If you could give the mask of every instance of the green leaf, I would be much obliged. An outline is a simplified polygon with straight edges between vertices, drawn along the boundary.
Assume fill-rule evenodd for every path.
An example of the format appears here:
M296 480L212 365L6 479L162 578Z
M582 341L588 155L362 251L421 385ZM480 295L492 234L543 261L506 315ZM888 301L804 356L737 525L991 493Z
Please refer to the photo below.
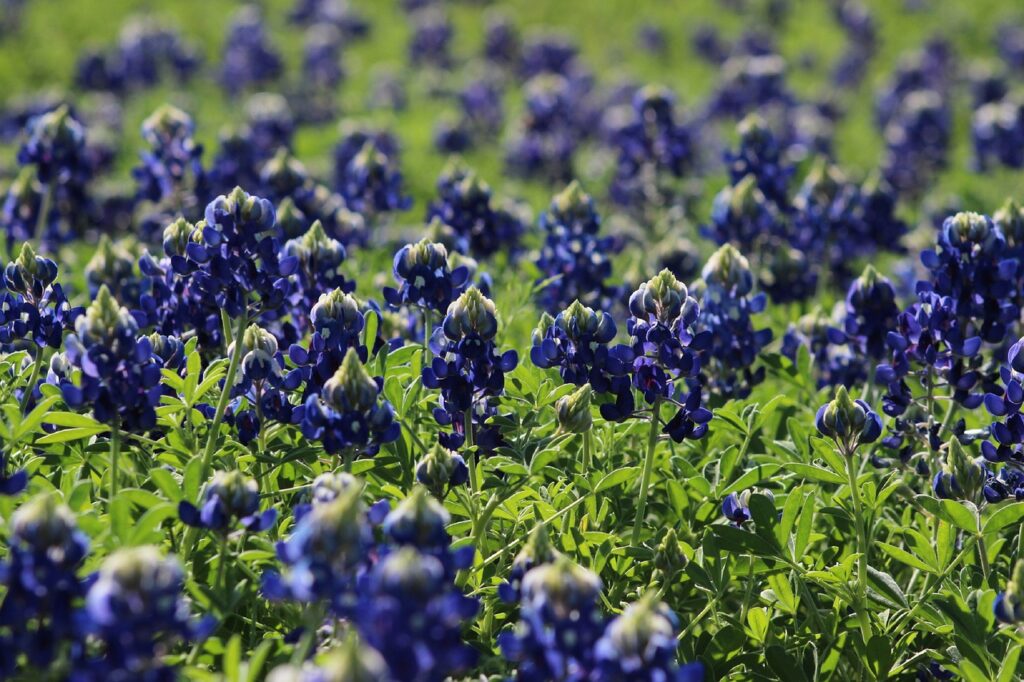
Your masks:
M936 570L918 557L898 547L883 542L879 542L875 545L889 556L910 567L930 573L936 573Z
M711 529L719 546L728 551L748 553L763 557L770 557L776 555L775 549L763 538L757 535L729 525L713 525Z
M978 523L977 512L967 508L964 504L958 501L949 499L944 499L940 501L940 507L949 521L961 529L970 533L976 533L978 528Z
M172 473L165 469L157 467L149 470L149 477L160 491L170 500L174 502L181 501L183 494L181 484L177 481Z
M742 491L768 479L778 472L781 466L777 464L762 464L748 470L735 481L720 492L719 496L723 497L735 492Z
M996 682L1012 682L1020 678L1017 674L1018 665L1022 650L1022 644L1016 644L1006 655L1000 668Z
M760 607L750 608L747 614L747 622L753 637L759 642L765 642L769 625L769 618L767 609Z
M241 635L235 634L230 639L224 652L223 657L224 674L227 682L240 682L241 678Z
M992 514L988 518L984 523L982 531L985 535L995 533L1010 525L1017 523L1024 517L1024 502L1014 502L1007 505L1001 506Z
M807 678L803 669L792 655L779 645L771 645L765 651L765 657L768 665L778 677L778 679L787 680L794 682L805 681Z
M101 429L105 428L102 424L90 416L66 411L59 411L55 412L51 412L45 415L43 422L57 426L72 427L97 428Z
M70 442L80 440L85 440L108 430L107 427L100 426L87 428L83 427L66 429L52 433L42 437L35 442L39 445Z
M798 475L807 480L840 485L846 483L847 479L830 470L813 465L794 462L787 462L784 466Z
M14 441L19 441L27 435L36 431L51 406L60 400L60 396L52 396L42 399L31 412L22 420L16 425L13 436Z
M133 521L131 513L131 501L126 497L119 495L112 500L109 506L109 513L112 533L119 540L122 545L128 544Z

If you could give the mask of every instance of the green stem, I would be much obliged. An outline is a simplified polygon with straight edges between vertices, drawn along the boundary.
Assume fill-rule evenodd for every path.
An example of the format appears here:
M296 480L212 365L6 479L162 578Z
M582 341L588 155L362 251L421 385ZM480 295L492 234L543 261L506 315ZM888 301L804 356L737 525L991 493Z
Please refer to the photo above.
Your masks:
M118 493L119 473L120 447L120 436L119 425L115 419L112 427L111 438L111 459L110 482L110 493L108 505L112 503Z
M988 586L990 573L989 561L987 555L987 547L983 536L980 531L977 535L977 551L985 585Z
M470 477L470 484L472 492L475 493L479 491L481 484L479 478L478 464L476 455L473 451L475 444L474 442L473 429L472 408L466 411L464 416L465 446L468 461Z
M40 376L42 364L42 355L43 349L37 347L35 355L33 358L33 365L29 381L23 392L20 403L20 413L25 415L29 401L34 392L36 384Z
M431 361L430 340L432 333L432 321L431 317L432 313L429 309L424 309L423 313L424 335L422 348L423 352L422 359L422 366L427 367Z
M200 476L200 481L205 481L208 477L213 457L214 450L219 436L219 429L229 402L235 376L240 362L243 349L242 339L247 323L247 316L244 314L238 317L236 332L234 336L235 342L233 351L231 355L221 395L217 405L214 419L211 425L203 455Z
M868 549L864 526L860 494L855 467L853 453L843 453L846 461L854 514L853 522L855 526L857 538L857 550L859 554L858 565L858 604L857 608L864 644L870 640L871 630L869 615L867 611L867 599Z
M582 456L582 472L586 477L590 471L591 463L591 432L589 429L583 433Z
M646 453L643 466L639 499L635 517L632 538L632 545L638 545L646 510L648 491L653 471L654 457L659 433L660 419L661 397L655 399L652 409L651 420Z
M218 561L216 584L218 592L222 598L226 596L227 587L225 581L226 573L225 566L226 568L228 549L228 539L226 534L222 534L220 539L221 543Z

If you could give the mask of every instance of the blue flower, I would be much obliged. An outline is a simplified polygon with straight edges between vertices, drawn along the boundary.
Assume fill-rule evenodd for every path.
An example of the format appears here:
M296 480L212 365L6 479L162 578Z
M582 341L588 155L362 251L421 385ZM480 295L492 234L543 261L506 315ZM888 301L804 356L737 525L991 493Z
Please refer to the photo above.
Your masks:
M725 244L710 257L703 271L703 289L696 329L710 334L710 341L705 353L709 360L705 365L705 371L710 375L712 388L726 395L747 396L754 385L763 380L764 368L754 371L750 369L763 349L772 339L772 329L755 329L751 316L764 310L766 299L764 294L752 295L753 277L746 258L731 245Z
M736 151L727 151L724 156L732 185L738 185L747 175L754 175L757 187L767 199L780 208L786 208L789 203L789 182L794 172L795 168L784 161L779 143L763 118L754 113L743 119L738 125L739 145Z
M416 480L425 487L437 498L443 500L449 491L453 488L467 484L469 477L469 472L467 464L462 456L446 449L438 443L435 447L416 464Z
M360 360L358 352L350 347L338 371L324 383L321 394L310 396L303 406L295 409L293 419L301 424L302 433L307 438L321 441L327 452L336 455L376 454L381 445L396 440L401 430L389 401L379 399L383 381L370 377Z
M413 31L408 47L409 62L416 67L431 67L445 70L452 66L451 43L454 32L453 24L442 10L427 8L412 17Z
M546 284L539 295L540 306L552 313L577 300L589 306L607 309L616 304L622 293L620 288L605 283L612 271L611 257L617 250L616 240L611 237L598 237L600 218L591 199L574 180L566 189L553 198L548 211L541 215L540 226L545 233L545 241L536 264L543 275L537 284Z
M248 5L239 9L232 18L224 45L220 75L220 82L230 95L236 95L249 87L267 84L278 78L283 70L282 58L269 42L262 15L255 5Z
M622 206L638 210L653 200L663 204L677 199L679 189L674 186L695 164L695 145L689 127L676 122L673 94L661 86L648 86L637 91L633 100L634 120L618 132L615 143L618 156L615 176L609 189L612 200Z
M595 645L604 632L604 623L599 606L601 581L595 574L563 557L558 557L551 563L542 564L528 571L522 581L519 621L514 630L500 633L497 640L503 655L515 667L517 680L524 682L538 682L557 680L582 682L593 678L596 662Z
M350 208L360 213L369 220L380 214L407 210L413 201L405 194L402 175L394 161L375 145L374 141L368 140L346 166L339 184L339 191Z
M579 103L579 94L574 91L573 84L564 76L551 73L544 73L533 78L524 85L525 109L522 119L507 147L505 159L507 172L518 177L533 178L557 182L569 182L574 175L573 169L574 157L582 133L577 129Z
M955 313L962 327L971 330L985 341L992 343L1001 343L1019 315L1019 307L1014 299L1019 266L1017 259L1006 257L1007 249L1005 237L990 217L975 213L961 212L944 220L939 236L937 250L922 252L921 260L931 273L931 288L937 293L951 298L955 306Z
M733 185L723 188L714 198L711 211L711 223L701 227L701 234L720 244L733 243L743 250L750 251L762 248L762 244L774 237L783 239L787 237L787 227L776 206L770 202L759 188L757 176L750 174L741 178Z
M75 335L68 337L66 354L69 364L80 371L78 384L64 378L59 381L66 402L73 407L83 405L91 407L96 419L104 423L115 423L125 430L136 432L153 428L157 422L155 410L162 394L160 360L154 356L149 338L139 335L139 326L128 310L118 305L105 286L101 286L93 303L75 322Z
M511 564L507 580L498 586L498 595L505 603L517 603L521 598L522 580L529 571L538 566L552 563L562 555L551 543L548 534L546 524L540 523L534 527L522 548L516 555Z
M22 655L29 666L45 671L56 658L66 655L61 648L73 638L75 633L74 609L85 590L84 582L76 576L88 552L89 544L85 534L78 529L74 515L66 506L58 503L54 495L44 494L31 499L18 509L11 518L7 559L0 564L0 581L6 590L0 605L0 627L13 633L3 639L6 650L0 665L0 675L14 675L13 665L20 667L19 659Z
M83 646L75 660L71 680L87 682L144 674L169 677L174 675L173 670L161 660L163 650L176 641L202 638L209 626L191 622L188 604L183 595L185 574L177 558L163 556L156 547L142 546L119 550L107 557L88 591L85 601L86 631L101 643L101 655L90 655Z
M229 532L236 523L244 530L250 532L259 532L269 529L276 519L276 510L270 509L262 513L259 512L259 495L256 481L243 475L239 470L224 472L216 472L205 490L201 509L185 501L179 502L179 517L188 525L224 533Z
M898 191L917 197L928 189L938 174L947 167L952 131L952 110L947 98L937 90L921 89L907 94L900 102L892 117L885 127L886 154L883 163L885 177Z
M1007 583L1005 590L998 594L993 606L995 618L1001 623L1015 626L1024 620L1024 600L1020 591L1024 588L1024 560L1019 560L1015 563L1011 578Z
M39 181L47 185L82 184L88 180L92 172L86 151L84 126L72 115L68 106L63 105L33 119L28 124L28 136L17 153L18 163L22 165L34 165Z
M992 416L998 419L988 428L994 442L987 440L982 442L981 451L985 458L992 462L1004 462L1009 460L1024 461L1024 454L1021 450L1021 446L1024 442L1024 417L1021 413L1021 408L1024 403L1024 357L1021 353L1024 348L1024 337L1012 345L1008 350L1006 363L1000 367L1000 376L1002 384L1000 393L990 392L985 395L984 400L985 407Z
M680 667L676 662L677 638L679 623L676 614L663 603L659 603L650 594L629 605L622 613L610 622L595 646L596 672L594 679L603 682L623 682L627 680L660 680L666 682L703 682L706 674L702 663L693 663Z
M410 306L422 309L425 314L446 312L452 301L462 293L470 275L467 266L451 267L447 250L444 245L425 239L415 244L408 244L397 251L394 257L392 273L400 288L385 287L383 291L385 301L393 307Z
M435 355L431 364L422 371L424 387L441 390L440 406L434 410L434 417L441 426L452 426L454 432L440 435L442 445L452 450L459 450L466 438L466 427L476 427L473 442L486 452L494 448L499 437L492 427L485 427L487 419L497 413L497 399L504 391L505 374L513 370L519 361L515 350L498 355L495 342L498 325L494 304L473 286L450 305L441 327L434 332L430 347Z
M493 14L488 17L485 33L483 48L483 56L489 62L501 67L510 68L517 67L521 56L522 47L519 33L516 27L506 16L499 14Z
M519 242L526 229L518 217L506 209L495 207L491 188L473 172L457 161L447 166L440 176L437 183L438 198L429 205L426 217L428 221L436 217L454 230L457 251L479 259L488 258L500 252L514 256L519 248Z
M620 348L609 348L609 343L616 337L617 330L611 316L606 312L597 312L576 301L552 319L548 316L543 317L534 335L530 356L532 362L539 368L557 368L562 380L577 385L590 384L595 392L619 394L629 391L629 379L624 377L628 372L628 354Z
M841 330L832 330L833 343L849 343L856 349L859 355L876 360L882 359L888 350L886 338L897 325L897 318L900 312L896 302L896 295L891 282L880 274L869 264L860 277L851 284L847 294L845 304L846 314Z
M821 406L816 414L815 425L819 432L836 443L845 455L851 456L859 446L874 443L882 434L882 418L864 401L851 399L845 387L840 386L833 400Z
M303 236L287 241L282 247L282 256L296 259L297 263L295 290L291 294L291 305L300 311L311 310L323 294L336 290L349 293L355 290L355 283L347 280L341 270L342 265L346 259L347 251L342 243L328 236L321 222L317 219ZM303 315L296 315L293 311L293 318L303 319Z
M365 326L365 315L361 305L353 296L340 289L336 289L320 296L309 314L312 334L306 348L294 343L289 349L289 359L303 370L303 377L306 383L306 398L318 391L338 370L350 349L355 349L360 360L365 361L368 355L362 340L362 333Z
M138 197L153 202L165 202L175 212L195 211L209 198L205 172L201 162L203 147L194 140L194 122L188 114L170 105L163 105L143 121L141 134L151 149L141 153L141 164L131 172L136 181Z
M83 312L81 308L71 306L60 284L56 282L57 266L52 260L37 256L26 241L17 259L7 265L3 272L2 281L7 291L0 294L0 346L10 349L28 341L40 348L61 348L64 333L72 329L76 320Z
M141 281L135 270L135 259L124 247L117 245L106 235L102 235L94 255L85 266L85 274L90 296L95 297L101 285L106 285L116 299L128 301L135 301L139 300Z

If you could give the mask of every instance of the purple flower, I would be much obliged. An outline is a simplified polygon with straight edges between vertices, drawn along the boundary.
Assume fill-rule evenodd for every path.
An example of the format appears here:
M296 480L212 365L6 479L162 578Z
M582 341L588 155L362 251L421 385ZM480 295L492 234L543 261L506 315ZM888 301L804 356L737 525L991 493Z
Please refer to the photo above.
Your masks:
M182 521L188 525L223 533L230 532L235 524L248 532L259 532L269 529L276 519L276 510L272 509L259 513L259 495L256 481L243 475L239 470L225 472L216 472L204 491L202 507L198 508L185 501L179 502L179 515Z

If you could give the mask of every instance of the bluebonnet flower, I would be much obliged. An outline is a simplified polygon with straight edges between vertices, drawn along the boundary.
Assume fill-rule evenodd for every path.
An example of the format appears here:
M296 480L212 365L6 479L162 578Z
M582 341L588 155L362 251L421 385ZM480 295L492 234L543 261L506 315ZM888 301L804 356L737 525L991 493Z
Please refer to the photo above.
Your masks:
M454 577L456 571L471 565L475 549L466 545L454 551L451 547L451 537L447 531L447 527L450 522L450 515L443 505L431 496L424 487L414 487L408 496L386 515L382 524L383 533L389 544L398 547L412 547L426 555L433 556L441 562L446 575Z
M986 502L990 504L995 504L1011 498L1016 502L1024 501L1024 472L1018 462L1003 465L994 475L987 463L985 469L988 476L982 489L982 494Z
M218 197L206 207L204 221L197 225L185 250L192 284L202 296L232 317L276 309L286 301L292 286L290 276L297 268L298 260L291 256L281 256L273 206L265 199L250 195L237 187L230 195Z
M361 497L362 489L358 484L343 489L333 500L312 506L298 521L289 537L277 545L277 558L286 568L285 573L268 572L264 577L262 591L267 598L274 600L289 599L307 603L320 602L328 604L334 617L351 616L358 599L355 593L358 578L366 571L373 546L373 536Z
M1024 620L1024 596L1021 591L1024 587L1024 560L1018 560L1014 566L1011 578L1007 583L1005 589L997 595L993 608L996 619L1003 624L1016 625Z
M458 161L448 164L437 181L438 198L428 206L426 219L429 221L436 217L454 230L457 250L478 259L488 258L500 252L514 255L519 248L519 243L525 229L521 220L510 211L496 206L490 186Z
M71 306L60 284L56 282L58 268L54 261L36 255L27 241L23 246L17 259L6 266L3 272L2 281L5 290L0 295L0 345L8 349L28 341L40 348L60 348L65 331L70 330L78 317L83 313L81 308Z
M960 499L979 504L984 500L984 487L991 474L983 458L974 459L965 451L958 440L954 437L949 440L943 468L935 474L932 483L933 492L939 499Z
M962 212L945 219L939 234L937 250L922 252L921 261L930 271L932 289L938 294L951 297L955 304L955 312L965 330L970 328L985 341L992 343L1002 342L1019 315L1019 309L1013 298L1019 264L1016 259L1006 257L1006 238L989 217L975 213Z
M262 165L259 174L260 191L278 207L278 220L283 234L288 237L300 237L318 220L328 236L339 241L346 246L366 243L368 236L365 230L365 222L362 216L348 209L342 196L311 177L304 166L285 147L281 147L274 156Z
M36 176L35 168L27 165L18 175L7 188L0 211L0 225L3 229L8 252L13 252L17 243L32 240L39 224L43 201L44 188ZM48 216L45 220L45 234L40 235L46 244L59 244L62 240L59 223Z
M558 399L555 405L556 418L560 430L566 433L582 434L591 430L593 423L591 412L591 406L593 390L589 384L584 384L572 392Z
M676 663L677 636L680 624L675 613L664 604L658 602L651 593L636 602L627 606L623 612L609 623L601 637L595 644L596 672L594 679L604 682L622 682L626 680L659 680L665 682L703 682L705 675L704 665L698 662L680 666Z
M746 489L738 493L731 493L724 498L721 506L723 515L734 525L738 527L743 526L746 522L751 520L752 516L749 508L751 496L756 493L766 497L774 503L774 496L769 490L761 488Z
M611 198L620 206L636 209L648 206L652 202L663 205L676 200L679 190L677 184L693 167L695 162L695 146L691 130L677 121L673 94L665 88L658 86L647 86L637 91L633 100L634 120L620 130L614 141L617 154L616 173L609 190Z
M991 437L995 440L995 444L987 440L982 443L981 450L986 459L991 462L1024 461L1020 446L1024 443L1024 417L1020 412L1024 399L1024 356L1020 355L1024 347L1024 337L1009 347L1005 364L1000 366L1000 378L1002 382L1000 393L990 392L985 395L984 404L989 413L998 419L989 428Z
M504 123L503 92L499 86L489 79L481 78L469 83L458 95L461 108L463 125L474 136L486 140L500 133Z
M135 258L122 245L114 243L105 233L100 239L96 252L85 266L85 275L90 295L95 297L100 287L106 285L116 299L128 301L137 301L140 294L140 279L135 270Z
M1024 66L1024 30L1019 25L1012 23L1006 23L998 27L996 34L996 43L1000 56L1011 70L1018 70Z
M791 246L785 239L769 238L760 249L764 259L761 264L759 275L760 286L770 297L774 303L782 303L807 300L813 297L816 291L819 277L817 269L812 266L812 260L800 250Z
M355 350L359 359L364 362L367 358L367 350L363 344L362 333L365 326L365 315L359 302L351 295L340 289L335 289L320 296L310 313L312 332L307 348L294 343L289 349L289 357L294 364L303 369L303 377L306 383L306 398L318 391L337 371L350 350Z
M747 114L769 106L789 106L795 98L786 86L786 62L779 54L739 54L725 61L720 69L718 84L710 99L706 113L713 118L741 118Z
M498 595L501 600L507 603L518 603L521 597L522 580L529 571L538 566L552 563L563 555L551 544L546 524L540 523L534 527L523 546L512 561L507 580L498 585Z
M349 0L296 0L288 16L290 22L302 25L328 24L337 28L345 38L353 39L366 37L372 28L369 20L353 7Z
M13 496L18 494L27 488L28 480L28 472L24 469L18 469L11 472L8 467L10 463L8 454L0 454L0 495L5 496Z
M75 634L74 611L85 590L84 583L76 576L89 550L88 538L78 528L73 513L51 494L43 494L30 500L16 510L11 519L7 559L0 563L0 582L6 591L0 603L0 634L0 641L6 650L0 660L0 675L6 677L14 674L16 668L24 672L26 667L44 670L57 658L63 655L61 649Z
M341 271L341 267L346 258L346 249L340 242L329 237L320 222L316 221L303 236L290 240L284 244L282 254L297 259L296 286L291 297L291 303L299 312L313 308L322 296L330 291L339 290L348 293L355 289L355 282L347 280ZM301 320L305 317L292 312L293 316Z
M443 116L438 119L434 129L433 140L434 148L439 152L446 155L461 154L473 148L474 144L472 134L464 120L451 116Z
M568 75L576 65L579 49L568 37L555 33L545 33L528 37L522 51L522 59L521 66L523 74L527 78L546 73Z
M230 95L236 95L248 88L269 83L277 79L283 71L283 60L270 43L261 13L255 5L245 5L236 11L227 32L220 73L220 82Z
M436 8L429 8L415 14L412 18L413 30L408 49L408 60L414 67L431 67L441 69L448 69L452 66L451 43L454 33L453 24L444 12Z
M498 436L491 427L485 427L486 420L497 412L497 397L503 393L505 373L512 371L519 361L516 352L511 350L499 355L495 342L498 325L494 304L474 287L470 287L449 307L441 327L434 331L430 346L435 355L431 364L423 369L422 379L425 387L441 391L440 404L434 411L434 417L441 426L452 426L453 432L439 436L442 445L452 450L460 450L467 437L466 428L472 428L476 432L472 441L484 451L492 450Z
M666 54L667 48L667 41L665 29L653 23L645 23L637 30L637 43L640 48L652 54L661 55Z
M385 130L365 127L350 123L343 123L339 128L341 138L333 150L333 167L334 187L339 190L347 181L348 167L365 146L367 142L373 142L375 148L396 164L399 160L399 148L397 139L389 132Z
M235 384L228 389L236 400L232 408L239 439L242 443L248 443L258 436L267 420L285 423L291 422L293 407L288 398L290 392L298 388L304 375L300 368L285 372L283 355L278 351L278 343L274 336L254 323L246 329L241 339L235 339L227 350L228 357L232 355L235 343L242 343L240 369L235 378ZM242 397L247 402L246 409L240 409Z
M613 319L607 312L598 312L576 301L553 319L545 315L533 335L533 343L530 355L531 361L539 368L557 368L563 381L577 385L589 384L596 393L611 393L617 396L630 393L629 379L625 376L630 368L621 348L608 348L617 332Z
M700 439L705 433L712 413L700 406L701 392L697 386L685 394L686 381L696 381L701 367L699 352L708 346L712 336L707 332L696 333L693 328L700 314L698 302L689 295L687 288L665 269L642 285L630 296L629 309L632 316L626 325L631 337L630 353L622 358L628 360L633 387L642 393L646 402L652 404L668 399L680 408L663 430L679 443L685 438ZM602 416L613 421L620 421L631 416L635 410L632 392L622 391L615 396L616 402L601 405Z
M303 52L303 67L304 85L309 86L315 91L319 90L334 91L346 76L341 62L342 32L334 25L327 23L315 23L306 31Z
M941 94L932 90L920 90L908 94L885 128L886 154L883 164L886 178L898 191L917 196L924 192L934 181L936 175L947 167L952 131L952 115L949 104Z
M407 546L387 554L372 568L360 593L360 606L356 612L357 627L366 642L380 652L388 666L391 679L405 681L428 679L442 679L468 670L477 660L477 652L462 641L461 632L463 624L472 619L478 609L478 600L465 596L454 585L454 573L448 572L437 557Z
M461 295L471 273L467 266L450 267L448 250L441 244L424 239L415 244L408 244L397 251L394 257L392 273L399 289L384 287L383 294L385 301L393 307L409 306L421 309L426 316L432 313L445 313L454 299Z
M541 307L553 313L577 299L587 305L603 309L611 308L621 294L620 288L606 284L612 269L610 257L617 250L615 239L611 237L599 237L600 219L591 197L575 181L553 198L548 211L541 215L540 225L545 234L545 241L536 264L543 275L539 282L548 282L539 294Z
M574 157L581 135L576 125L580 106L579 95L566 77L556 74L546 73L534 77L524 85L525 109L518 127L513 134L506 150L505 161L508 172L518 177L542 179L557 182L569 182L574 176Z
M179 640L201 639L209 630L207 622L195 623L190 619L188 603L183 596L185 574L178 560L161 554L155 546L142 546L119 550L107 557L87 593L85 603L86 631L101 643L102 654L92 655L83 649L76 658L70 679L76 682L90 682L107 679L170 679L175 673L161 658L167 646Z
M360 213L369 220L373 220L377 215L406 210L412 205L411 198L404 193L403 178L394 161L376 146L372 140L368 140L357 154L347 164L339 183L339 191L350 208Z
M874 442L881 436L882 430L881 417L864 401L851 399L845 387L840 386L834 399L821 406L816 414L815 425L820 433L835 442L845 455L851 456L859 446L866 445Z
M846 313L841 330L833 330L831 336L834 343L851 343L859 354L874 360L880 360L888 353L887 336L896 326L897 318L900 312L896 302L896 293L890 281L879 273L869 264L862 274L850 286L845 301L845 309Z
M294 420L300 423L303 434L309 439L321 441L327 453L349 457L359 454L374 455L382 445L398 438L400 427L389 402L379 398L382 391L382 380L372 378L361 363L358 352L354 348L350 348L337 372L324 383L320 395L309 396L304 405L294 410Z
M737 185L749 175L754 176L758 188L766 198L780 208L786 208L789 203L789 182L795 169L783 159L781 146L764 119L754 113L743 119L737 127L739 138L739 145L736 151L725 151L724 158L732 184Z
M994 163L1016 169L1024 166L1024 152L1020 151L1024 143L1024 105L1018 102L1004 100L984 104L978 107L973 114L971 124L971 133L974 150L973 167L980 172L986 172Z
M601 581L595 574L562 556L551 562L534 567L524 576L521 586L520 619L514 630L499 633L498 643L505 658L515 666L517 680L528 682L547 680L581 681L593 678L596 661L594 646L605 631L599 604Z
M518 67L522 52L522 42L518 30L508 17L502 14L490 13L487 18L483 47L483 56L488 62L504 68L513 68Z
M248 187L253 188L259 186L259 175L260 163L264 160L263 151L256 148L252 141L251 131L245 125L235 127L227 127L222 129L218 137L218 149L208 173L211 192L228 193L235 187Z
M710 362L705 364L714 389L726 395L747 396L753 386L763 381L765 371L763 367L755 371L750 370L759 354L772 338L771 328L755 329L751 315L762 312L766 304L766 294L753 294L754 278L746 258L730 244L725 244L710 257L703 271L700 313L695 325L696 329L710 333L710 340L705 352Z
M781 353L795 364L798 360L799 347L806 347L813 362L818 387L843 385L849 388L866 381L869 376L865 358L853 352L849 345L834 343L833 338L836 325L818 309L799 318L795 324L790 324L782 340Z
M875 109L875 119L882 128L900 115L900 109L918 92L938 94L941 98L947 94L951 86L954 68L952 50L952 46L941 39L931 40L921 49L903 58L889 81L876 96Z
M416 480L425 487L437 498L443 500L448 492L453 488L464 485L468 482L469 471L464 459L461 455L448 450L438 443L416 465Z
M63 378L60 387L67 403L73 407L90 406L97 420L109 424L117 424L127 431L146 431L156 424L156 408L162 395L160 362L153 354L149 337L139 336L138 324L129 311L118 304L105 286L101 286L94 301L75 322L75 334L67 339L67 361L80 372L78 384Z
M209 199L206 173L201 162L203 147L194 140L194 123L188 114L170 105L163 105L143 121L142 134L150 149L141 153L141 165L132 170L136 181L138 197L157 204L174 213L182 213L191 220L198 219L199 208Z
M904 378L912 373L920 374L925 384L934 381L933 373L945 379L953 389L953 397L970 410L981 404L982 395L970 392L980 378L977 372L966 366L966 362L977 354L981 346L981 337L966 335L970 332L958 322L956 304L950 297L942 296L925 288L918 293L918 300L898 316L895 330L887 335L886 340L892 352L891 362L878 365L876 369L876 380L887 385L887 392L883 399L883 411L890 416L901 416L914 398Z
M711 24L701 24L690 34L690 44L696 56L711 64L720 64L728 58L731 47L721 36L719 29Z
M180 84L188 81L203 61L195 46L185 41L173 27L168 27L165 22L146 17L137 17L129 20L121 29L116 46L112 50L86 52L76 63L76 84L87 90L113 91L119 93L153 87L170 76Z
M256 481L243 475L239 470L224 472L216 472L204 491L202 508L198 508L186 501L179 502L179 517L188 525L207 529L222 533L228 533L236 524L246 531L255 532L266 530L273 524L276 518L276 510L272 509L259 513L259 495Z
M720 244L731 243L748 252L755 253L765 248L764 244L774 238L785 239L788 235L788 228L784 217L759 188L757 177L751 174L740 179L736 184L723 188L715 197L712 204L710 224L701 227L701 234Z
M19 149L17 156L18 164L35 166L38 179L46 185L83 184L91 176L91 169L86 152L85 131L83 126L72 114L68 106L63 105L31 120L27 128L27 138Z
M282 147L291 148L295 125L294 117L290 105L284 95L274 92L254 93L247 98L244 109L249 138L259 160L268 159Z
M395 112L404 111L408 105L408 96L406 83L402 76L387 66L376 66L371 71L371 85L367 99L367 107L371 110L385 110Z

